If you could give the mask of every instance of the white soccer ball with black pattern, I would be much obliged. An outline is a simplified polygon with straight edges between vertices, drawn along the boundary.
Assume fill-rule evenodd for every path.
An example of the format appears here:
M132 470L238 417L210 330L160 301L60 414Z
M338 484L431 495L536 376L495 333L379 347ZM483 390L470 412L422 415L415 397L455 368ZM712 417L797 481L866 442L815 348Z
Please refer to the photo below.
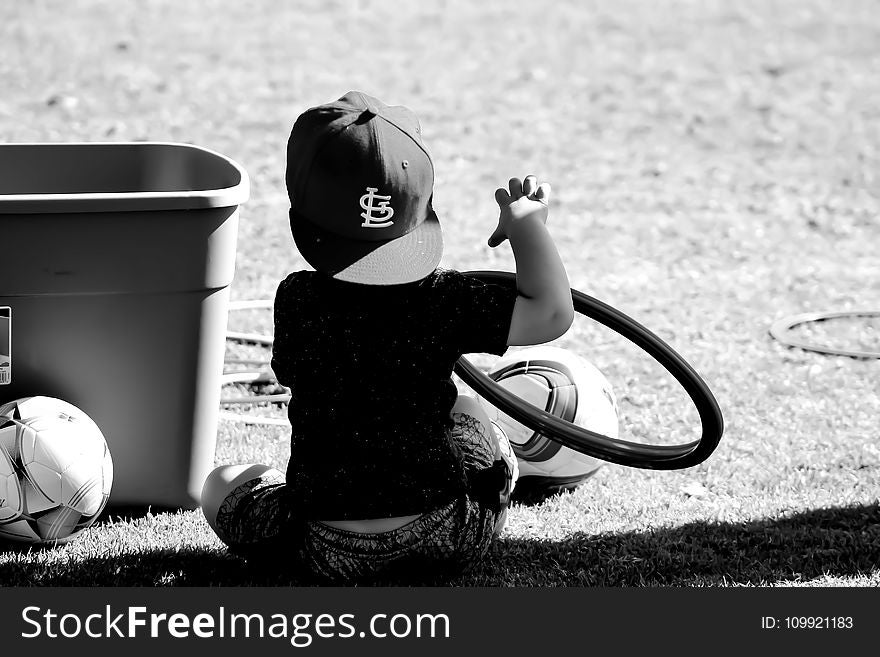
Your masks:
M32 544L52 544L65 542L91 525L105 507L110 495L113 473L112 460L104 435L92 419L79 408L60 399L41 396L20 399L0 406L0 539Z
M487 375L498 384L540 409L577 425L616 439L619 431L619 414L617 400L610 382L592 363L570 351L556 347L540 346L510 352L495 363ZM480 398L494 425L505 433L517 455L520 474L515 495L521 498L541 498L560 491L574 488L583 483L601 467L602 461L571 449L521 424L485 400Z

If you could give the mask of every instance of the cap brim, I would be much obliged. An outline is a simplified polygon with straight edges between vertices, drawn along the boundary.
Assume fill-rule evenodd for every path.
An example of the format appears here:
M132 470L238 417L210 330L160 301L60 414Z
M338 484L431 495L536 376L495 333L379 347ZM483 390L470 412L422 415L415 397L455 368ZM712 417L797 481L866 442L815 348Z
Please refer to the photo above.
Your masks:
M431 209L428 217L416 228L401 237L386 241L367 241L347 239L322 229L301 216L292 216L291 226L294 240L303 258L315 269L326 273L339 280L364 284L381 285L403 284L420 280L432 272L439 264L443 249L443 242L440 224L436 215Z

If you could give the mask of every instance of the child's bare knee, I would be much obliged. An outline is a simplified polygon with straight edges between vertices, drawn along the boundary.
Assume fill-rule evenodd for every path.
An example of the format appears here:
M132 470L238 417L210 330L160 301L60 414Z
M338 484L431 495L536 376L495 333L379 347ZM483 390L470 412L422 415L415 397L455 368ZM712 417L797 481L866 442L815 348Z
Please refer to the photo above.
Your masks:
M469 415L479 420L487 425L489 424L489 419L485 410L478 400L474 397L469 395L459 395L451 411L453 414L458 413Z
M481 433L489 439L494 441L495 435L492 425L487 412L480 402L474 397L467 395L459 395L452 409L451 413L453 417L457 414L465 415L475 420L481 425L482 429Z
M214 528L217 514L224 499L238 486L248 481L259 477L272 468L262 464L237 464L217 467L208 475L202 489L200 501L202 510L210 526Z

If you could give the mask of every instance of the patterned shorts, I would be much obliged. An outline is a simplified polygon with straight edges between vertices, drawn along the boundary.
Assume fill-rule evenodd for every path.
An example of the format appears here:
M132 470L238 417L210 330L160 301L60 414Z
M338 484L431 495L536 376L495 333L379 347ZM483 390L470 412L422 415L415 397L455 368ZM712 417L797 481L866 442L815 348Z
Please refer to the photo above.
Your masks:
M453 414L452 439L460 446L469 487L468 494L440 508L427 512L399 528L379 533L353 532L329 526L319 521L297 520L282 473L273 469L239 486L224 499L217 516L217 533L232 551L248 559L258 559L274 556L286 562L296 562L296 569L325 581L352 583L381 579L396 580L451 575L463 572L482 558L503 526L511 492L516 480L516 458L506 438L486 431L478 420L466 414Z

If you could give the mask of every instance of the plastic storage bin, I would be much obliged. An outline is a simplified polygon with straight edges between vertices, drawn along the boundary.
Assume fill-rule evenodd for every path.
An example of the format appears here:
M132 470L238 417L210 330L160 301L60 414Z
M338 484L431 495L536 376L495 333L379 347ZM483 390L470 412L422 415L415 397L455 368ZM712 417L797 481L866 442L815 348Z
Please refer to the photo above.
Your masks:
M135 143L0 144L0 315L12 353L0 357L0 403L35 394L57 397L79 406L95 420L107 438L114 464L114 481L109 504L196 508L203 480L213 468L230 285L234 274L239 205L249 197L247 172L227 157L190 144Z

